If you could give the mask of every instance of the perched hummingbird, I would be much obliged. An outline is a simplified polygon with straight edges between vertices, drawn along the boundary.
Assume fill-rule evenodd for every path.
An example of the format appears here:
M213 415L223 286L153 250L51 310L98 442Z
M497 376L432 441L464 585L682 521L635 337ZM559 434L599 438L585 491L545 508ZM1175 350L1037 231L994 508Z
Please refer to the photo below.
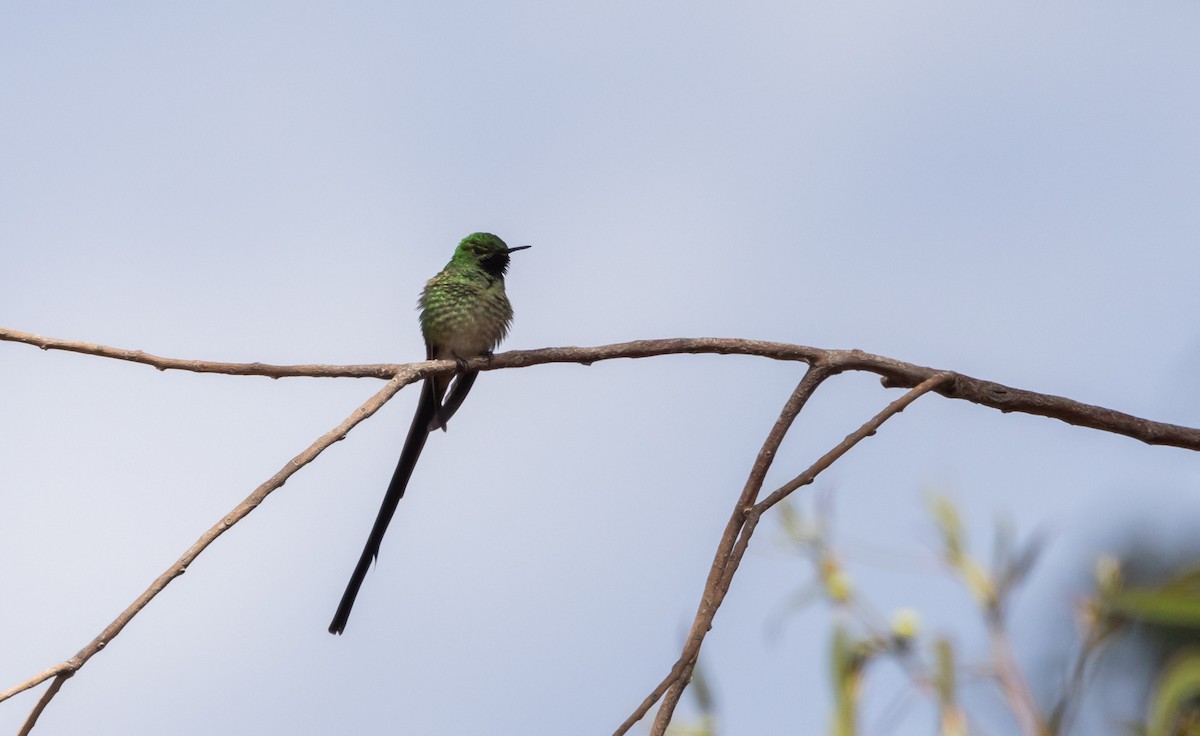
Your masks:
M472 233L460 242L446 267L427 282L419 300L420 322L426 345L426 359L453 359L461 366L447 397L452 375L438 375L424 379L417 408L396 468L363 551L329 627L329 633L343 634L356 597L372 561L377 558L387 527L405 490L429 433L438 428L444 429L472 387L479 372L465 370L466 359L490 355L506 334L513 316L512 308L505 293L504 280L512 252L531 246L508 247L499 237L489 233Z

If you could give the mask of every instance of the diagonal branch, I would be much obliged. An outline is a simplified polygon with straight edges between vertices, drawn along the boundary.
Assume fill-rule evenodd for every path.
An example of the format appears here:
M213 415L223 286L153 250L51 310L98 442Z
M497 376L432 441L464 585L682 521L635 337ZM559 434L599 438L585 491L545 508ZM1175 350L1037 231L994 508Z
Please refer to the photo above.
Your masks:
M818 474L829 467L862 440L873 435L885 421L901 412L917 399L953 379L953 373L943 372L934 375L919 384L891 403L875 416L849 435L802 473L776 490L756 505L752 512L760 516L768 509L781 501L794 491L813 482Z
M344 420L287 463L202 535L181 557L164 572L128 607L123 611L94 639L70 659L51 668L0 694L0 702L54 677L55 681L27 719L23 733L31 729L45 706L65 680L72 676L93 656L101 650L154 598L171 582L185 572L189 566L211 543L254 510L274 491L281 487L298 470L314 460L326 449L343 438L359 423L371 416L402 388L418 379L418 372L410 368L397 373L386 385Z
M27 736L32 730L44 709L61 688L65 681L74 675L75 670L66 670L57 675L52 683L43 694L18 732L18 736Z
M729 586L721 587L734 545L745 522L745 516L753 504L782 441L798 414L821 383L835 372L822 363L811 366L789 398L759 451L748 478L720 541L709 573L700 604L683 650L667 676L615 732L614 736L626 734L650 709L666 693L689 681L698 657L700 647Z
M795 490L809 483L862 440L873 435L884 422L902 411L916 399L953 379L950 373L935 374L894 401L848 436L794 479L778 489L761 502L755 502L771 460L804 402L824 379L838 370L818 364L812 368L793 394L760 452L719 547L687 643L668 676L618 730L617 735L625 733L661 697L661 702L650 736L663 736L695 666L703 640L711 629L717 609L723 601L763 513ZM797 405L797 399L807 385L811 386Z
M1005 698L1023 736L1048 736L1051 732L1042 718L1036 699L1019 667L1004 624L999 615L992 611L987 623L989 641L995 667L995 675Z

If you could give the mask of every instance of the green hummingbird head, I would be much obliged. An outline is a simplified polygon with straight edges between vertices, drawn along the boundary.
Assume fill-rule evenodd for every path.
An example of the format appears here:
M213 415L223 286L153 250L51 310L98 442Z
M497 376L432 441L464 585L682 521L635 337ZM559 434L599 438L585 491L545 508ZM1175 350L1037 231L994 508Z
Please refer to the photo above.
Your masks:
M498 237L490 233L478 232L467 236L458 244L451 263L459 266L480 268L493 277L501 277L505 275L510 260L509 253L531 247L530 245L509 247Z

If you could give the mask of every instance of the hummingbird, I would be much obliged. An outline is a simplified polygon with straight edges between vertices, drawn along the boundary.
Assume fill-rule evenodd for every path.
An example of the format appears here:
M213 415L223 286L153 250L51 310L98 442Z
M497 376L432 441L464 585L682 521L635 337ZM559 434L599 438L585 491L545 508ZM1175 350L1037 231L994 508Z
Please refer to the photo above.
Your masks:
M398 462L369 536L328 630L333 634L343 634L356 597L371 564L377 557L388 525L406 488L429 434L436 429L445 430L447 423L460 406L477 378L478 371L466 369L466 361L471 358L488 357L507 333L513 316L512 308L505 292L504 278L510 262L510 254L532 246L508 247L498 236L478 231L464 238L443 270L428 281L419 299L420 322L428 360L454 359L460 368L457 374L430 376L423 381L417 408Z

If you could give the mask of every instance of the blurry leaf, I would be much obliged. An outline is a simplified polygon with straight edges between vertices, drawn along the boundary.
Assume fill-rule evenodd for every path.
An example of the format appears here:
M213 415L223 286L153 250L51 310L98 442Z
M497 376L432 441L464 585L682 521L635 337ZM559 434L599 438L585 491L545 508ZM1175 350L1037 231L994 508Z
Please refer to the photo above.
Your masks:
M810 534L803 516L795 504L790 499L786 499L777 506L777 512L782 526L789 539L798 545L806 545L811 541Z
M1095 574L1098 591L1103 597L1118 591L1122 585L1123 579L1120 560L1110 555L1100 555L1095 565Z
M931 513L942 536L943 548L943 553L947 561L952 565L959 565L962 559L963 551L963 533L961 520L953 503L944 496L934 496L929 501Z
M712 691L706 673L701 661L698 661L694 669L690 691L695 700L700 713L705 716L712 716L715 712Z
M1167 589L1144 589L1129 588L1106 595L1102 602L1108 612L1122 615L1145 622L1177 626L1200 627L1200 593Z
M1200 567L1177 575L1171 580L1162 586L1165 589L1180 592L1190 591L1200 596Z
M939 701L944 704L954 702L956 698L956 678L953 648L952 644L945 638L939 638L935 644L935 657L936 669L935 682Z
M702 717L695 723L688 723L680 724L672 723L667 729L666 733L670 736L714 736L715 732L712 725L710 717Z
M1190 650L1178 656L1164 671L1151 704L1147 729L1147 736L1193 736L1200 733L1200 720L1200 651Z
M847 602L853 593L853 582L850 576L842 570L835 570L825 577L826 591L830 598L836 603L843 604Z
M959 567L964 580L972 595L979 604L989 608L995 605L997 598L996 586L987 571L973 559L964 557Z
M857 732L857 710L859 689L862 673L873 651L873 647L869 643L858 640L848 633L844 626L835 627L831 658L835 705L833 732L834 736L854 736Z
M1120 589L1120 576L1113 581L1101 581L1102 602L1111 612L1154 623L1193 627L1200 626L1200 568L1186 570L1170 578L1167 582L1151 587L1131 587ZM1108 583L1108 590L1104 590L1104 582Z
M1032 569L1045 545L1045 536L1037 533L1022 546L1013 550L1010 557L1004 560L1000 575L1001 579L1000 587L1006 592L1021 583Z
M672 724L667 726L667 736L715 736L716 732L713 729L712 719L705 716L699 719L694 723Z
M940 714L940 736L967 736L966 716L956 702L956 672L953 647L947 639L939 638L935 644L935 680Z

